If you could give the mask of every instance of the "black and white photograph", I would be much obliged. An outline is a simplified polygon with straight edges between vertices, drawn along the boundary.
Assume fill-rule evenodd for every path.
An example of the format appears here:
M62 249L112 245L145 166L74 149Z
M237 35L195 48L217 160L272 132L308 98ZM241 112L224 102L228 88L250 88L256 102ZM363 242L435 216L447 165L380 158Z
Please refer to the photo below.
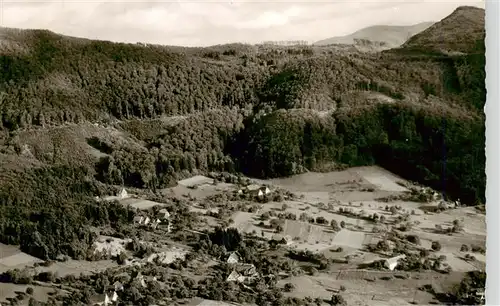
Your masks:
M498 248L498 233L490 231L493 201L489 193L498 191L486 170L491 158L486 153L486 122L500 121L484 106L491 105L486 69L493 51L486 42L494 36L486 26L488 5L485 1L417 0L356 1L202 0L144 1L0 0L0 306L25 306L318 306L495 305L486 295L487 222L489 248ZM489 282L489 297L494 297L500 285ZM499 257L488 252L488 266Z

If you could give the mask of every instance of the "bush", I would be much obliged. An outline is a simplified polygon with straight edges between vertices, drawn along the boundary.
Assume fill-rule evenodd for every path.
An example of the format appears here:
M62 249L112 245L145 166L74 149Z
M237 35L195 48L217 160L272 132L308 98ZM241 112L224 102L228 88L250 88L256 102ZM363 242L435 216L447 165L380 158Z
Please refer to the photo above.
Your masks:
M431 246L432 250L436 251L440 251L441 249L441 244L437 241L433 241Z
M343 228L345 228L346 224L345 221L341 221L340 223L340 227Z
M331 305L346 306L347 306L347 302L345 300L342 296L338 294L333 294L335 295L332 295L330 303Z
M407 236L406 237L407 241L408 241L417 245L420 245L421 241L420 243L420 238L418 236L414 235L409 235Z
M467 252L469 251L469 247L465 244L462 244L461 248L460 249L461 252Z
M284 287L285 292L292 292L295 288L295 286L291 283L286 283Z
M33 294L34 290L32 287L27 287L26 290L26 294L31 295Z
M333 230L335 231L339 231L342 229L339 226L338 222L334 219L332 219L330 224Z

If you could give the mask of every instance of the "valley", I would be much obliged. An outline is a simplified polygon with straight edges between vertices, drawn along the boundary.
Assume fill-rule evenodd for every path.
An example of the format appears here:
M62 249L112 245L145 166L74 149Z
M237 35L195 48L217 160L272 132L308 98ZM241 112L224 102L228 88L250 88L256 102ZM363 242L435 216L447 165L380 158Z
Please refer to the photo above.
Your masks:
M199 48L118 43L65 36L46 30L0 29L0 303L14 305L222 305L336 305L479 304L484 302L486 229L485 120L485 79L484 10L474 7L459 7L443 20L423 25L404 41L400 29L392 47L364 50L352 45L251 45L238 43Z

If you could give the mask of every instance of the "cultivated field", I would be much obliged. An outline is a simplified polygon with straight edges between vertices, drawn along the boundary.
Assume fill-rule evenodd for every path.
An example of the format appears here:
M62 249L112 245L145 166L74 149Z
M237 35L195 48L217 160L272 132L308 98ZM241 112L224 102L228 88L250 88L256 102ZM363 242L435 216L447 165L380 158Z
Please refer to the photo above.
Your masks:
M214 183L212 179L202 176L196 176L179 182L177 186L162 190L162 194L186 200L191 211L204 221L186 232L199 234L223 223L242 232L266 239L280 240L287 237L288 241L282 248L296 251L305 250L321 254L330 262L328 268L308 274L303 273L280 280L279 287L291 282L295 289L285 294L292 297L311 297L329 300L334 293L340 293L350 305L407 305L411 303L426 304L437 302L431 294L417 289L424 285L431 285L438 292L446 290L461 279L464 272L485 268L485 256L480 250L485 248L486 230L485 215L470 207L460 207L438 212L429 212L429 208L438 208L438 202L413 202L399 197L409 193L410 184L379 167L358 167L339 172L319 173L310 172L286 178L267 180L253 180L257 184L266 184L271 190L268 200L262 201L255 197L239 198L235 192L243 187L227 183ZM399 254L396 247L400 242L416 251L426 249L432 258L439 258L451 270L446 273L429 270L425 272L380 270L361 266ZM191 249L180 242L173 242L162 229L142 231L140 241L154 247L155 251L140 259L136 259L129 264L170 264L178 258L182 259ZM69 260L64 262L56 262L47 267L39 266L35 268L38 272L49 271L56 273L60 276L101 271L119 266L115 260L102 260L93 262ZM33 266L39 260L21 252L16 247L0 245L0 271ZM132 255L125 247L129 239L100 236L94 244L95 252L116 256L123 252ZM141 199L130 198L121 200L122 204L145 210L157 205L168 205ZM191 301L191 305L233 305L198 299ZM15 296L15 284L0 293L0 299ZM387 242L391 250L373 250L378 242ZM417 236L419 241L411 244L404 238L412 235ZM462 226L460 230L453 232L448 231L459 222ZM432 245L440 243L440 249L432 250ZM273 193L282 192L282 197L274 198ZM44 289L37 288L34 294L42 294ZM295 196L283 196L289 191ZM221 260L212 258L214 264ZM299 263L305 267L310 263ZM390 200L380 200L391 196Z
M21 268L32 265L38 262L42 262L43 261L37 258L20 251L18 247L6 245L0 243L0 274L8 270L17 268Z
M323 253L329 258L349 258L349 263L330 268L349 269L346 275L355 275L359 264L369 263L389 256L368 251L368 247L388 238L387 232L403 224L410 224L408 228L400 232L403 235L416 235L421 239L417 248L424 248L431 251L431 256L444 258L443 263L451 268L451 274L442 274L434 271L425 273L410 272L414 277L402 280L394 276L406 272L396 271L365 271L363 276L354 276L348 280L344 278L336 279L328 275L314 276L305 275L282 281L295 283L295 289L290 296L306 296L311 294L328 299L340 285L347 287L347 291L342 293L350 305L404 305L414 301L421 304L428 304L434 300L431 294L417 290L420 285L433 283L437 286L458 281L463 272L485 268L485 255L472 250L473 245L485 249L486 230L485 215L470 207L453 208L439 213L426 212L426 207L438 207L438 202L421 203L395 199L385 202L377 199L390 196L398 197L408 191L408 182L379 167L360 167L337 172L323 173L307 173L286 178L266 180L256 180L256 182L291 191L297 195L298 199L264 203L257 212L235 212L232 217L232 226L246 233L251 233L268 239L287 236L293 240L286 248ZM273 229L269 228L270 220L262 221L261 216L266 213L276 214L294 214L298 219L284 221L281 232L277 234ZM454 221L463 224L463 230L450 234L436 231L436 228L452 228ZM324 224L299 220L300 214L307 214L308 218L323 218L328 222ZM333 231L330 225L331 219L344 224L344 228L337 232ZM367 275L379 277L377 273L389 276L389 280L374 280L371 276L366 280ZM365 219L375 214L380 218L385 218L383 222L375 222ZM432 242L441 244L440 250L432 251ZM399 207L395 213L390 210L392 206ZM342 252L331 252L341 246ZM469 261L466 257L473 255L474 259ZM352 212L347 215L339 210ZM461 250L466 244L468 251Z

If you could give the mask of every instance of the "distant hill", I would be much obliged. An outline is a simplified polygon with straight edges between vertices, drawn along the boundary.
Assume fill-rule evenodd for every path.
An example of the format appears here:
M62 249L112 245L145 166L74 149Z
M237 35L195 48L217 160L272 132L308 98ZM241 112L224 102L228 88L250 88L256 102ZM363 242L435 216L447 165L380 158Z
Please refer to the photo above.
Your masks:
M412 36L423 31L431 26L434 22L425 22L410 26L396 26L380 25L368 27L357 31L349 35L337 37L333 37L316 42L313 44L320 46L334 44L356 44L363 40L369 40L373 42L378 42L388 48L392 48L401 46L405 42Z
M410 38L402 47L404 49L416 49L430 51L471 53L484 52L485 22L485 10L481 8L467 6L463 6L456 9L453 13L442 20L436 23L420 33Z

